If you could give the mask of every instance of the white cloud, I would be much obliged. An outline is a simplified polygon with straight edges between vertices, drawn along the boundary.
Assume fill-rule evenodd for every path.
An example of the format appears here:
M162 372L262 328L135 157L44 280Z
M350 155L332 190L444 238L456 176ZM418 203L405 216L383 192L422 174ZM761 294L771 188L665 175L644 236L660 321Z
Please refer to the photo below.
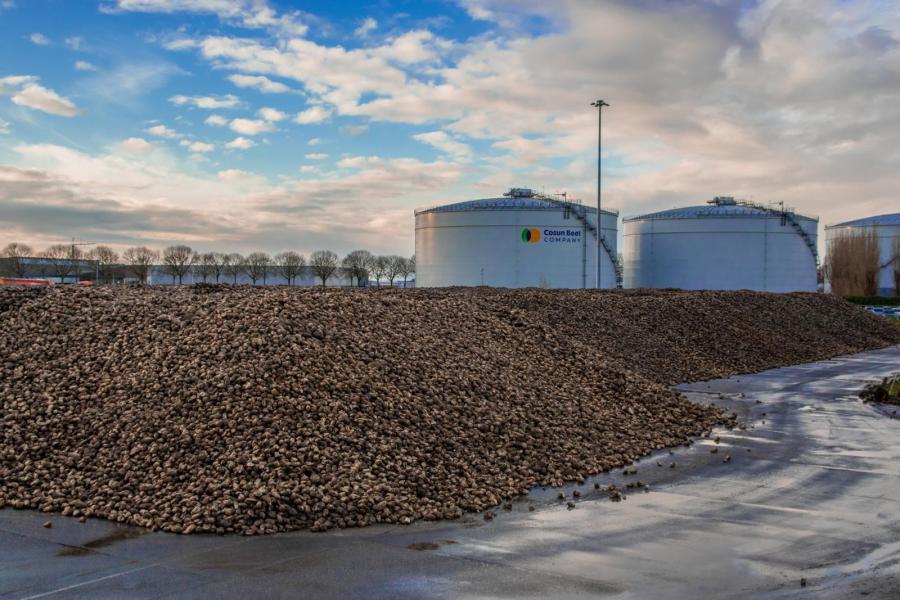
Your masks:
M304 174L317 174L321 172L320 168L314 165L304 165L300 167L300 172Z
M415 30L403 34L392 40L389 44L381 46L372 50L372 54L394 62L406 65L432 60L437 57L438 53L450 47L449 41L437 40L433 34L426 30Z
M193 141L195 142L190 142L187 146L191 152L198 153L205 153L212 152L215 148L214 144L197 141Z
M81 49L84 42L83 38L79 36L71 36L64 39L66 45L71 49L77 51Z
M229 128L237 133L244 135L256 135L273 130L273 127L271 123L261 120L248 119L242 118L238 118L232 120L229 124Z
M299 113L295 116L294 121L299 124L311 124L323 122L329 119L332 113L327 109L320 106L313 106Z
M220 115L216 114L213 114L206 118L204 122L209 125L216 126L224 126L228 124L228 120Z
M24 75L22 76L7 76L0 78L0 94L8 95L14 93L14 91L29 83L33 83L39 80L37 76Z
M162 124L161 124L150 127L146 131L150 134L155 136L164 138L173 139L181 137L179 133Z
M243 88L254 88L264 93L286 93L291 91L291 88L282 83L274 81L264 76L256 76L237 74L228 75L228 80L237 86Z
M162 247L176 242L224 247L234 246L237 232L255 230L257 221L250 211L252 198L270 190L264 181L249 180L238 190L215 176L199 175L180 158L170 155L162 148L146 153L131 154L116 146L109 153L91 154L52 144L16 145L13 164L0 165L0 227L19 233L31 243L43 243L50 239L75 236L91 239L102 239L120 247L138 244Z
M322 140L320 139L322 138L315 137L308 140L307 144L311 146L315 146L320 144Z
M226 147L230 149L248 149L253 147L257 144L250 139L239 136L226 144Z
M16 4L14 0L0 0L0 9L11 9L16 7Z
M346 125L339 128L339 132L344 135L351 136L358 136L363 134L367 132L369 128L368 125Z
M242 169L227 168L209 175L198 171L179 156L172 156L163 145L147 153L133 155L122 151L94 155L61 146L46 144L16 146L16 164L0 166L0 225L25 242L43 246L53 239L75 236L108 241L118 249L139 243L159 248L178 242L204 249L245 253L257 250L275 252L289 246L305 253L325 246L341 253L364 246L379 254L408 253L412 243L412 207L437 201L462 177L459 167L450 163L395 159L369 160L351 173L306 173L271 186L264 178ZM356 203L365 194L367 207L362 212ZM343 217L352 210L358 216L350 223Z
M111 0L111 4L101 4L101 10L110 13L129 11L152 13L167 13L184 12L214 14L227 23L253 29L264 28L279 34L290 36L303 36L309 28L301 22L300 13L296 11L280 15L270 7L266 0Z
M130 137L118 144L118 148L126 152L133 153L146 153L154 148L153 144L142 138L136 137Z
M355 29L354 34L359 37L365 37L372 31L378 27L378 23L375 19L371 17L367 17L359 27Z
M0 79L0 95L12 95L11 101L15 104L56 115L70 117L79 114L79 110L72 101L37 83L38 79L36 76L7 76Z
M2 119L0 119L0 135L9 134L10 132L10 123Z
M98 70L96 66L86 61L79 60L75 62L75 69L81 71L96 71Z
M32 33L29 37L31 42L37 45L50 45L50 40L46 36L40 33Z
M170 97L169 101L174 104L179 106L190 105L203 109L211 109L232 108L236 107L241 103L238 97L228 94L220 97L208 96L192 96L178 95Z
M187 74L174 63L156 60L119 63L116 67L103 70L78 82L80 95L99 97L103 102L134 107L138 107L146 94L162 87L174 76Z
M242 170L236 169L228 169L217 172L218 179L227 180L232 180L248 178L253 176L253 174Z
M322 160L327 159L329 155L326 153L307 153L304 157L308 160Z
M467 145L452 138L444 131L433 131L414 135L412 136L416 140L430 145L456 160L465 161L471 159L471 148Z
M287 118L288 114L273 108L265 107L257 110L257 115L266 121L271 122L278 122L283 120Z

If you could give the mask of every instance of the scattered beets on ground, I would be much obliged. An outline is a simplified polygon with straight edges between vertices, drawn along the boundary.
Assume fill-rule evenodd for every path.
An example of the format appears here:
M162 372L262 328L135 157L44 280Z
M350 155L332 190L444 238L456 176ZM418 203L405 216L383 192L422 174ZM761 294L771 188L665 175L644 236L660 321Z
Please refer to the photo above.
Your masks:
M93 516L176 532L264 533L305 528L322 529L453 517L494 506L536 484L557 484L623 465L653 450L680 443L732 418L713 407L693 404L663 385L675 379L700 379L899 343L900 329L830 296L738 293L621 292L613 293L531 290L342 290L198 286L190 288L54 288L37 291L0 288L0 506L29 507L76 516Z
M864 401L885 404L900 405L900 372L884 378L880 382L866 384L860 394L860 398Z

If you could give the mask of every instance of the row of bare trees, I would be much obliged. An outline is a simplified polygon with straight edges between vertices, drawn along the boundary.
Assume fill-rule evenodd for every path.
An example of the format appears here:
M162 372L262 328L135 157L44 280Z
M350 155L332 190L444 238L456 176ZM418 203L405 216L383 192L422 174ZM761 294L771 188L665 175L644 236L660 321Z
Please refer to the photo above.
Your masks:
M54 245L39 253L26 244L10 243L0 253L3 262L5 274L24 278L31 269L28 259L42 258L52 274L64 282L70 276L77 275L83 266L77 261L86 260L94 261L100 282L111 282L121 278L125 272L142 282L148 281L151 269L159 264L174 283L182 284L186 276L191 275L194 281L235 283L245 274L253 284L264 283L274 274L280 277L293 286L307 268L323 286L342 269L344 274L358 285L367 280L378 285L385 279L392 286L401 277L405 288L410 275L415 274L415 257L376 256L365 250L355 250L342 259L333 251L321 250L311 253L308 259L303 255L293 251L287 251L272 256L264 252L254 252L244 256L237 253L197 252L187 245L173 245L159 251L143 246L128 248L120 255L108 246L100 245L85 253L75 244Z
M882 264L881 259L878 233L873 229L840 234L829 241L828 252L824 268L824 275L830 282L832 293L842 296L877 296L879 292L879 277L882 269L889 267L893 269L893 274L895 293L900 296L900 239L894 239L891 258L888 264Z
M383 280L388 280L390 287L400 277L404 288L410 275L415 273L415 256L408 258L396 255L382 256L376 256L365 250L356 250L348 254L342 261L342 266L351 278L356 277L358 283L364 276L379 287Z

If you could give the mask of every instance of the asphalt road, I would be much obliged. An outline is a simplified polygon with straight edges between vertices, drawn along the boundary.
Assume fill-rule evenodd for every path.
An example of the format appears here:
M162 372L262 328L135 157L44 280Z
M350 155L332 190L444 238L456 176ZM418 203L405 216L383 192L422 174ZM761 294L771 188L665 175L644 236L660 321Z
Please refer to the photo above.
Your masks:
M735 409L748 428L716 431L710 438L638 461L636 475L605 474L576 487L583 492L573 510L557 499L558 489L537 489L489 522L474 514L459 521L247 538L164 534L94 519L82 524L73 518L10 509L0 510L0 598L80 597L101 598L295 598L544 597L677 598L900 598L900 422L888 408L862 404L855 396L864 382L900 369L900 345L888 349L721 380L678 386L693 399ZM621 487L638 480L650 484L649 491L626 490L627 500L612 503L602 489L611 481Z

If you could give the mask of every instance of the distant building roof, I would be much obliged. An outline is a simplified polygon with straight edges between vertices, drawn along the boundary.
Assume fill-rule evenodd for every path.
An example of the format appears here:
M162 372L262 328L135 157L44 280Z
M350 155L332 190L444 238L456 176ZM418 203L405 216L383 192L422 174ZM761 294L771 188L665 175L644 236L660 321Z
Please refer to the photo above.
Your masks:
M900 213L892 213L861 218L827 226L827 228L840 227L859 227L882 226L896 226L900 225Z

